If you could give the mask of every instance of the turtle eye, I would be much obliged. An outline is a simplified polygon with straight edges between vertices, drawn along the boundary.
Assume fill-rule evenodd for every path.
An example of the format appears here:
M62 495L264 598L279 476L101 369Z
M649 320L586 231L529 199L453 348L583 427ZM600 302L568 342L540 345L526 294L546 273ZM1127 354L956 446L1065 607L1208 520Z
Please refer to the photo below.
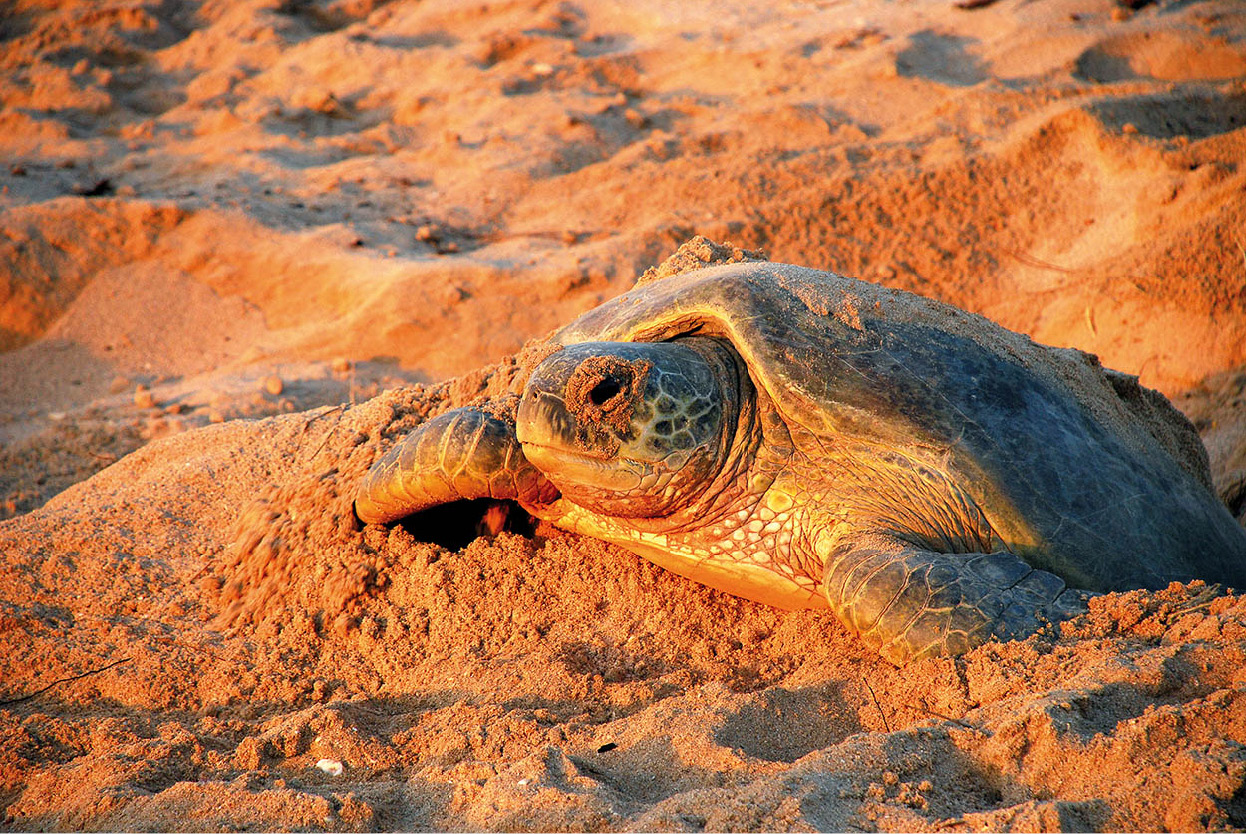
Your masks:
M589 393L589 399L594 405L598 406L602 405L622 391L622 387L616 379L607 377L593 387Z

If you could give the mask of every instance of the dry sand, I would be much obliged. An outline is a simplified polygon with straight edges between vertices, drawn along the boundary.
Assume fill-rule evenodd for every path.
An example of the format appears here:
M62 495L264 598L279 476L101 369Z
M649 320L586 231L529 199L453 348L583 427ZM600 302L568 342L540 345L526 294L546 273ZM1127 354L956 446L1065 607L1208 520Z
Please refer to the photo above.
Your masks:
M470 514L421 527L357 528L350 489L380 450L433 412L506 384L521 345L625 289L694 233L950 301L1045 342L1082 348L1172 397L1204 434L1217 484L1241 515L1246 481L1246 8L1235 2L1157 2L1132 11L1106 0L1005 0L980 8L901 0L507 2L323 0L16 0L0 15L0 519L0 760L0 825L8 829L868 829L957 830L1218 829L1246 827L1246 598L1193 586L1106 596L1059 633L896 669L872 655L826 613L776 611L688 583L617 549L514 518L496 538L475 538Z

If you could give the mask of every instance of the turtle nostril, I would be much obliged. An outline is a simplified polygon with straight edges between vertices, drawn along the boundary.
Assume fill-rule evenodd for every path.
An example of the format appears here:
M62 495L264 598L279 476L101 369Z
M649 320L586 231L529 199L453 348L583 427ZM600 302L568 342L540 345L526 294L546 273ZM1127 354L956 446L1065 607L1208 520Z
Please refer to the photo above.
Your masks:
M622 387L618 381L612 378L607 377L593 387L589 393L589 399L594 405L598 406L602 405L622 391Z

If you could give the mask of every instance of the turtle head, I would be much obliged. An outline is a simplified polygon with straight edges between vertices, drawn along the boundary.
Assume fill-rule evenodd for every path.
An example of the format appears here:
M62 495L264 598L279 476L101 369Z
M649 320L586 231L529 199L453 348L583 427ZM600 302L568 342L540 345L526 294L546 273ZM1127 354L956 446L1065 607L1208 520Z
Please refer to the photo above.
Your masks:
M689 338L671 342L639 343L589 342L572 345L550 356L535 369L526 386L517 414L516 434L525 456L571 501L590 510L615 517L656 518L688 505L706 488L726 459L739 409L738 383L734 364L728 351L711 338Z

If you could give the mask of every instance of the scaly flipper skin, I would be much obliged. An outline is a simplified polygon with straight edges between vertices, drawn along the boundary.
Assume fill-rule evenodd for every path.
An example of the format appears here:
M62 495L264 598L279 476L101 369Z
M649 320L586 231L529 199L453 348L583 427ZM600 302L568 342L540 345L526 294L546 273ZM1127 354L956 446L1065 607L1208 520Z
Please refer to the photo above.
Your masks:
M824 588L829 604L841 621L890 661L899 664L929 656L963 653L991 639L1013 639L1032 634L1048 623L1055 623L1086 611L1086 593L1068 588L1057 575L1033 567L1007 551L988 554L939 553L919 548L890 535L865 534L842 544L827 555Z
M513 499L528 503L542 503L556 497L558 490L525 458L511 423L478 409L460 408L442 414L424 423L394 446L367 474L356 497L355 512L364 523L388 523L424 509L453 501L477 498Z

